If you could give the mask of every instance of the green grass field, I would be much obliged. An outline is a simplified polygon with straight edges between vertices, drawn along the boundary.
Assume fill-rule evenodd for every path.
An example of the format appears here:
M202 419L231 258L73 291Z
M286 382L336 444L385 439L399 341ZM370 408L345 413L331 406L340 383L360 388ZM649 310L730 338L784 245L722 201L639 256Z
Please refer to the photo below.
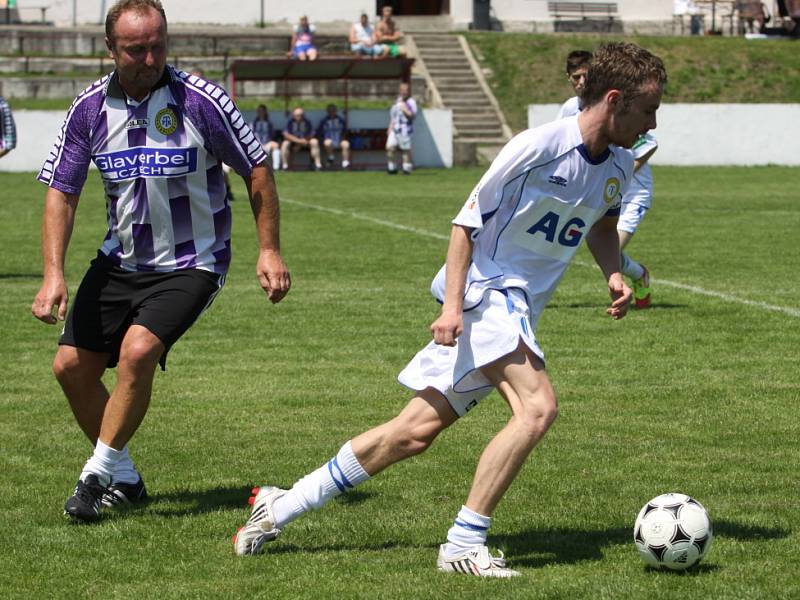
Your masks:
M5 366L0 385L0 597L16 597L513 598L800 598L800 510L797 499L800 464L800 317L797 168L654 168L657 200L629 250L649 266L655 279L654 307L615 323L604 315L605 285L584 248L545 312L537 331L560 402L560 416L499 507L488 543L503 550L523 576L509 581L487 581L436 572L436 550L466 494L478 453L509 416L496 393L442 436L429 452L392 468L349 495L292 524L264 556L243 559L233 556L229 537L246 518L249 487L265 482L286 486L333 455L345 440L396 413L408 397L394 377L428 338L428 326L438 310L427 289L445 254L449 222L480 175L480 170L419 171L407 179L376 173L279 174L284 255L293 273L294 289L281 305L270 306L254 279L255 233L241 182L236 187L233 267L225 289L213 306L172 350L167 372L157 374L151 409L130 447L153 496L149 505L111 514L95 526L72 526L61 510L89 450L49 369L59 331L35 321L28 310L40 283L39 228L44 188L29 174L1 174L0 233L0 358ZM711 552L699 567L682 575L645 569L631 542L636 511L651 497L669 491L687 492L708 507L717 533ZM68 259L68 279L72 294L104 234L104 201L94 174L83 195Z

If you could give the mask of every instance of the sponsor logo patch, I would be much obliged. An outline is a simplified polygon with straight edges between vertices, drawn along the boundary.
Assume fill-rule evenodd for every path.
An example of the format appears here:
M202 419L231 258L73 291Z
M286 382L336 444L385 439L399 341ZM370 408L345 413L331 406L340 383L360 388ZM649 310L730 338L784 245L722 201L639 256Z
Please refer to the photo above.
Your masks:
M156 129L164 135L170 135L176 131L178 124L177 116L173 110L169 108L163 108L156 114L155 123Z
M551 175L548 180L549 182L562 187L566 187L568 181L564 178L556 175Z
M147 128L149 124L149 119L132 119L127 122L124 129L134 129Z
M145 177L178 177L197 171L197 148L162 148L136 147L125 150L102 154L94 156L94 161L104 179L108 181L121 181Z

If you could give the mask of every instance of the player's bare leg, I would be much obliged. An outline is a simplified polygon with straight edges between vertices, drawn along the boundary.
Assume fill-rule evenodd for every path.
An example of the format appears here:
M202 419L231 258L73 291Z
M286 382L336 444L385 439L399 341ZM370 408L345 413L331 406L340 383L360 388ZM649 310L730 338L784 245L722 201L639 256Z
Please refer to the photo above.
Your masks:
M146 328L138 325L131 325L121 343L117 382L107 404L98 438L112 448L121 448L127 443L141 423L148 408L152 389L152 383L157 363L166 349L160 339Z
M442 394L431 387L418 393L397 416L385 423L355 437L351 442L354 454L366 472L372 477L392 464L423 452L430 446L439 433L456 421L458 417Z
M280 148L281 162L281 168L284 170L288 169L290 149L292 143L288 140L284 140L281 144Z
M531 452L547 431L557 416L557 404L554 391L541 361L525 345L521 344L516 351L480 369L505 399L512 411L512 417L507 424L489 443L480 458L466 505L470 509L482 515L490 516Z
M348 168L350 164L350 144L348 140L342 140L340 144L341 151L342 155L342 168Z
M403 150L402 153L402 170L404 175L410 175L412 171L413 167L412 159L411 154L411 150Z
M439 392L429 388L418 393L395 418L348 441L330 461L301 479L288 491L269 486L254 489L255 496L251 498L252 512L246 524L234 537L235 552L240 555L258 554L266 543L277 538L283 527L309 510L321 508L328 500L354 487L393 464L427 449L439 433L454 422L458 417L444 397Z
M109 353L100 353L61 344L58 349L53 364L53 371L68 401L77 422L92 444L95 444L99 435L103 414L110 394L101 380L109 359Z
M386 146L387 164L387 172L390 174L397 174L397 166L395 160L397 146Z

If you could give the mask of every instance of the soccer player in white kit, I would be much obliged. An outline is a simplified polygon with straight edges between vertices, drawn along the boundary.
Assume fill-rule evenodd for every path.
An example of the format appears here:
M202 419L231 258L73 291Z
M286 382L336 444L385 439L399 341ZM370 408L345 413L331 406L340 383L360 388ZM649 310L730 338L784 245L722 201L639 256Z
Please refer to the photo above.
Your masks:
M652 171L648 161L658 148L657 139L649 133L640 137L631 149L634 159L634 175L630 186L623 197L621 210L617 227L621 252L622 273L632 279L635 306L640 309L650 307L652 294L649 272L646 267L630 257L624 250L652 204L653 190L653 182ZM566 69L569 80L577 94L563 103L556 117L560 119L577 115L582 109L580 97L586 83L588 64L592 57L591 52L579 50L569 53L566 63Z
M390 465L426 450L437 436L495 388L510 406L512 417L482 452L469 494L439 549L437 566L441 571L488 577L511 577L518 574L501 557L491 556L486 541L492 513L530 453L557 417L556 397L545 370L543 354L534 335L539 316L584 238L604 274L612 301L606 312L614 319L624 318L632 295L621 274L616 224L621 195L630 183L634 160L627 150L645 131L654 128L666 76L662 61L634 44L616 43L601 47L591 65L584 110L577 116L523 132L508 143L474 189L454 222L445 265L433 281L432 292L443 308L431 327L434 340L416 355L398 378L415 394L398 416L346 442L333 458L295 483L289 491L267 486L254 490L251 517L233 539L237 555L257 554L293 520L367 480Z

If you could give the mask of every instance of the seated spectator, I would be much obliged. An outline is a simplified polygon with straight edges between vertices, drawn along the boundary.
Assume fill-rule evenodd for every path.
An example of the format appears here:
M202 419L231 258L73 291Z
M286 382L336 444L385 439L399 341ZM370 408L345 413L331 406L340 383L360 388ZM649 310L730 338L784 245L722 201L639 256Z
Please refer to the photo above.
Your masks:
M376 43L375 32L373 26L369 21L366 13L362 13L360 17L360 21L353 24L350 31L349 40L351 51L356 54L375 57L384 55L389 51L385 45Z
M0 95L0 157L4 156L10 152L16 147L17 141L15 121L10 107L6 100Z
M393 10L391 6L387 5L382 8L382 17L376 28L376 42L384 45L388 48L384 54L393 57L402 57L406 56L406 48L398 43L402 37L402 33L397 28L392 16Z
M327 114L320 123L317 130L317 137L321 139L327 155L327 161L329 168L334 163L334 153L337 148L341 149L342 157L341 165L344 170L350 167L350 144L347 139L347 131L345 122L343 118L337 114L337 108L335 104L329 104L327 107Z
M272 157L273 169L278 170L281 166L279 145L275 138L275 133L274 128L269 118L267 107L262 104L257 106L256 117L251 125L251 129L266 153Z
M290 57L300 60L316 60L318 53L317 49L313 43L313 38L315 31L315 26L310 24L306 15L300 17L299 25L296 26L293 32L290 45L291 49L289 53Z
M736 4L736 9L738 13L740 33L762 33L766 22L770 20L769 16L766 12L764 4L759 0L738 0Z
M319 142L314 136L314 130L311 123L305 118L304 111L301 107L296 107L292 112L291 118L287 122L285 129L283 131L283 141L281 145L281 169L288 170L290 152L296 152L302 149L309 149L312 158L314 163L315 170L321 170L322 167L320 159Z

